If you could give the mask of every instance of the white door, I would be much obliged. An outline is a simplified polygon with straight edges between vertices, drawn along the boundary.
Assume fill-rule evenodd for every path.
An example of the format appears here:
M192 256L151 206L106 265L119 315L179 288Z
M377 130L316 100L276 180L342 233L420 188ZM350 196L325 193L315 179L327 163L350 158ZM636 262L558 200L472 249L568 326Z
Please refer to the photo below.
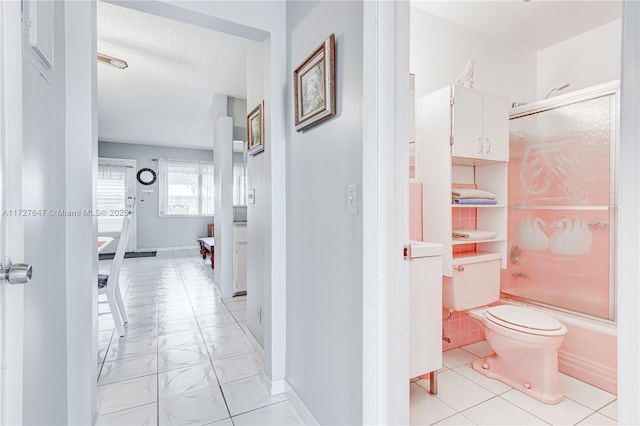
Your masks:
M98 235L115 238L101 253L115 253L123 223L123 216L119 213L127 210L133 211L133 219L131 223L130 235L125 252L134 252L137 246L136 237L136 160L130 159L99 158L97 190L98 209L107 212L107 216L98 216Z
M452 154L454 157L477 158L483 158L483 140L482 136L483 128L483 122L482 107L483 99L482 92L475 90L457 86L454 89L453 122L453 135L454 139L452 149Z
M499 161L509 161L509 103L508 99L503 97L485 93L483 96L483 129L484 145L483 143L484 157L487 159Z
M21 2L4 2L0 3L0 263L7 266L7 258L17 261L22 261L24 252L24 227L20 209L22 208L22 87L21 27ZM0 283L0 425L22 424L22 354L23 308L24 286L10 284L4 279Z

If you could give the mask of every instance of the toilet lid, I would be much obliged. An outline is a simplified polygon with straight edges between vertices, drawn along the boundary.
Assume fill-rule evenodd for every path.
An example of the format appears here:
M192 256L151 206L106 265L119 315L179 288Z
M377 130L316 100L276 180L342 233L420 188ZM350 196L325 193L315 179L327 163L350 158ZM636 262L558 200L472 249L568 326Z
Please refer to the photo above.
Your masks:
M501 305L487 309L485 315L486 319L502 326L513 329L534 334L561 334L566 331L566 327L556 319L548 315L538 311L517 306L509 305Z

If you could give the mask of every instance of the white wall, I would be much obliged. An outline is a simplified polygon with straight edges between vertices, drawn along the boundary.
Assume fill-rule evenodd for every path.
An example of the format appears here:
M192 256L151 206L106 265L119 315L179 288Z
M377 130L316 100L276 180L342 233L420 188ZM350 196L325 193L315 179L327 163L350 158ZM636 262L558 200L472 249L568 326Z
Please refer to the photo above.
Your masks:
M475 60L474 88L490 93L506 96L511 102L535 100L536 92L536 53L517 48L464 26L443 19L416 8L411 8L410 49L410 72L416 74L416 99L448 85L453 84L470 59Z
M254 156L248 156L247 163L247 188L255 190L255 204L247 204L247 259L247 325L250 332L264 349L264 324L262 312L264 308L264 291L265 281L269 279L265 269L266 264L270 262L269 251L266 245L265 233L268 228L267 216L268 212L267 206L271 201L266 189L271 178L267 172L268 159L271 154L270 122L265 120L265 151ZM247 112L252 111L260 102L265 101L265 114L270 114L270 99L266 90L269 81L268 74L269 58L268 41L263 43L251 43L247 45Z
M222 297L229 298L233 296L233 202L232 191L233 143L233 119L227 115L227 95L215 94L213 98L213 110L214 132L213 148L214 152L214 180L215 184L214 201L214 225L215 245L216 249L214 253L215 260L214 279L221 289Z
M135 182L136 194L136 241L138 250L194 246L198 246L197 239L207 235L207 224L213 223L213 216L203 217L162 217L158 216L159 202L159 180L148 186ZM209 150L182 148L176 148L164 146L106 142L100 141L98 145L98 156L109 158L134 159L138 170L144 167L148 167L158 172L158 162L153 160L158 158L169 159L201 161L213 162L213 152Z
M538 52L537 75L537 99L542 99L552 89L565 83L570 83L570 87L554 94L563 94L621 78L620 77L621 39L621 20L617 20L562 42Z
M362 2L295 2L287 2L287 142L288 146L287 219L287 380L320 424L362 424L363 270L362 215L348 216L346 209L346 185L357 184L362 188L363 120L363 6ZM336 36L336 56L337 116L301 133L295 131L293 123L292 71L332 33Z

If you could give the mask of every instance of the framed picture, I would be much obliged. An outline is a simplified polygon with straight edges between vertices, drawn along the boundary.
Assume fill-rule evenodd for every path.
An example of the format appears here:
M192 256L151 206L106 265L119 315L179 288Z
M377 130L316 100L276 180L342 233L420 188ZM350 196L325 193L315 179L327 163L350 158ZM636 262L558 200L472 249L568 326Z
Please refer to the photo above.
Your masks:
M251 155L256 155L264 150L264 112L263 114L264 106L264 100L247 115L247 152Z
M335 37L332 33L294 72L295 126L297 131L302 131L331 117L336 114L335 65Z

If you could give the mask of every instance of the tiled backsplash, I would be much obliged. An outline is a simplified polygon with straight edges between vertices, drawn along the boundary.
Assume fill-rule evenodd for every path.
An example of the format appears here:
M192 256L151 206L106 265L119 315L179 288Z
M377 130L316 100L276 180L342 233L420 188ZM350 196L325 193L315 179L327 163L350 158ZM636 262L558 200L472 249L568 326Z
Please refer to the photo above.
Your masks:
M452 229L476 229L477 225L477 208L460 208L452 207ZM453 246L453 254L467 253L476 251L476 244L471 243Z
M444 351L456 348L480 341L484 340L485 338L479 323L473 319L469 317L469 315L463 312L454 311L449 319L443 321L444 332L445 336L449 338L451 342L442 341L442 349ZM448 310L443 310L443 319L448 315Z

